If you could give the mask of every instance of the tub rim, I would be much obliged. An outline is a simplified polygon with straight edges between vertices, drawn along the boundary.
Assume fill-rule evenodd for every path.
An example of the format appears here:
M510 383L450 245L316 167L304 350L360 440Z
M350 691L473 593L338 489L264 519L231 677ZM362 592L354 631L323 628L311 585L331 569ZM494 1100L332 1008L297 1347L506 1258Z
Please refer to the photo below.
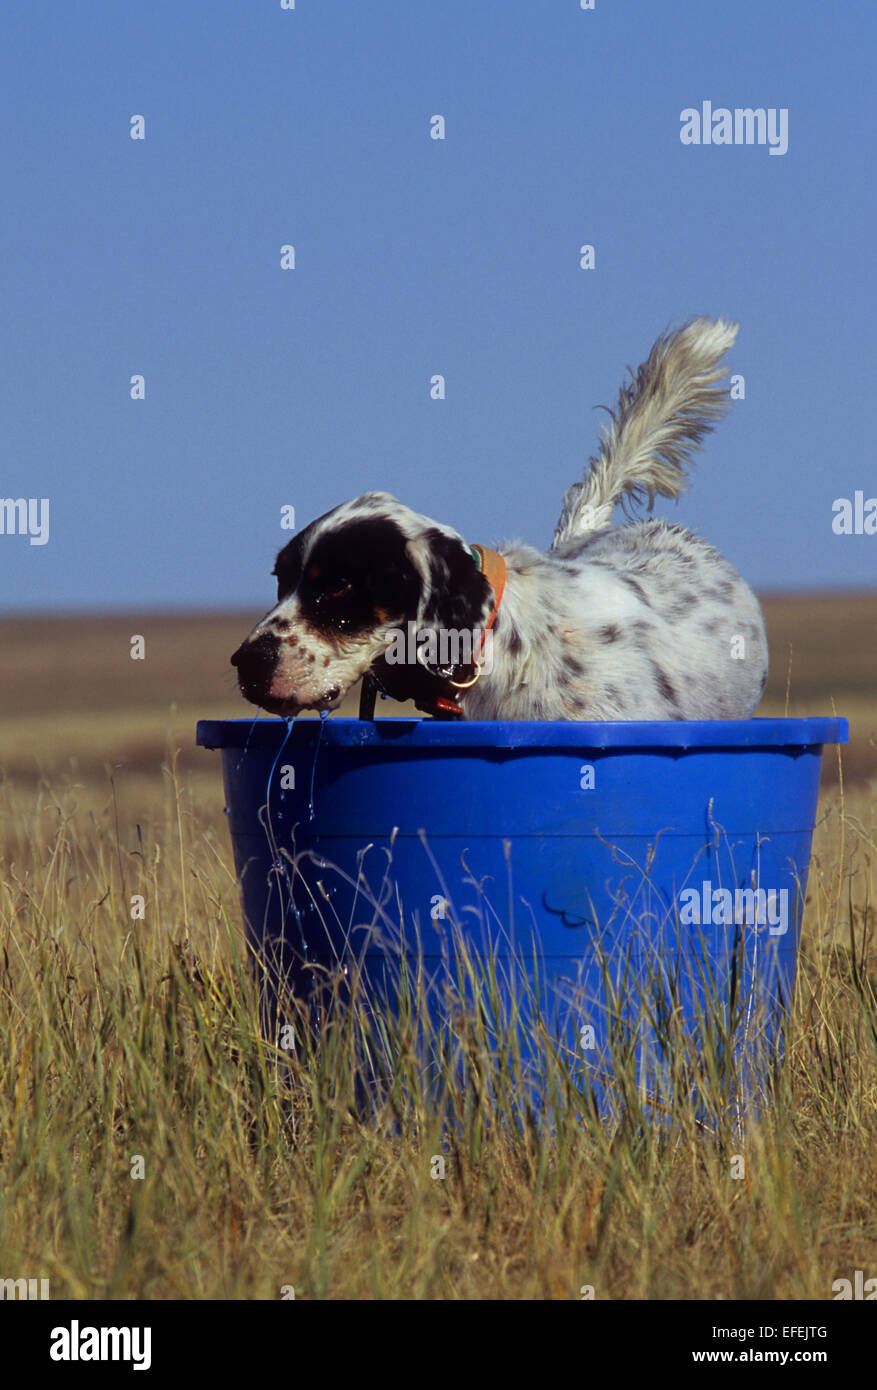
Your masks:
M380 718L370 722L356 718L233 719L197 721L196 745L210 749L272 750L292 746L350 747L398 749L444 748L449 749L654 749L815 749L827 744L846 744L849 738L848 719L835 716L817 716L805 718L758 718L729 721L440 721L427 718Z

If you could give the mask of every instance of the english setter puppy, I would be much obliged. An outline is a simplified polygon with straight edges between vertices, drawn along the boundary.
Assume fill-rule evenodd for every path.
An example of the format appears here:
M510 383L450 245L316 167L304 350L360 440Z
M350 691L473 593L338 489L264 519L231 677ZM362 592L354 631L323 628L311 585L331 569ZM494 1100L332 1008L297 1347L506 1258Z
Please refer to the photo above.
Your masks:
M676 499L685 488L690 455L729 403L720 360L736 338L737 325L700 318L661 336L625 385L585 478L567 491L552 545L546 554L516 541L493 551L471 546L458 532L411 510L385 492L371 492L335 508L299 532L276 557L277 602L231 657L244 697L270 712L289 717L306 708L335 709L357 680L368 674L387 693L439 716L507 720L697 720L750 718L767 681L767 649L762 613L753 591L713 547L680 526L653 519L611 527L615 503L654 503L655 494ZM474 633L470 651L431 648L423 633ZM415 658L392 660L393 645L405 631L416 635Z

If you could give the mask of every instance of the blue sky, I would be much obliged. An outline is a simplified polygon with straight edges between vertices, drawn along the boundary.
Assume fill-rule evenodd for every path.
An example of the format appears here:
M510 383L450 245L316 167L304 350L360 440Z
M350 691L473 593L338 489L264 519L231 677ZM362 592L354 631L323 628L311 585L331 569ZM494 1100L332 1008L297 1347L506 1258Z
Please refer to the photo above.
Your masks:
M300 525L356 493L379 487L484 544L516 536L547 546L566 486L581 474L626 367L638 363L664 325L702 312L741 321L731 366L745 377L746 396L708 442L687 497L658 509L707 536L762 590L873 586L877 581L877 536L833 534L833 500L876 495L874 61L877 21L874 5L632 0L582 11L577 0L448 0L440 5L401 0L301 0L288 12L277 1L29 4L6 10L0 68L3 145L3 328L1 497L50 498L49 543L0 535L0 605L3 611L269 605L282 505L294 505ZM680 112L702 104L788 108L789 148L681 145ZM579 269L578 247L594 244L596 269ZM146 400L130 400L130 378L145 375ZM146 140L129 139L132 115L145 116ZM282 245L295 245L296 270L280 269ZM445 401L429 399L434 373L447 381ZM446 139L430 139L430 117L445 117Z

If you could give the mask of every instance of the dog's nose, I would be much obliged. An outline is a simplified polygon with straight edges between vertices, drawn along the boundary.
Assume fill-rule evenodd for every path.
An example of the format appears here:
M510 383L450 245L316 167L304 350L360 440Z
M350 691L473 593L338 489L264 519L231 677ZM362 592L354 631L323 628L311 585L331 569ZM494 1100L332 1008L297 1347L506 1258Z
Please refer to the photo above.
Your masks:
M237 668L240 684L248 686L253 686L268 682L273 674L279 648L278 637L268 634L264 634L253 641L247 640L235 651L231 658L231 664Z

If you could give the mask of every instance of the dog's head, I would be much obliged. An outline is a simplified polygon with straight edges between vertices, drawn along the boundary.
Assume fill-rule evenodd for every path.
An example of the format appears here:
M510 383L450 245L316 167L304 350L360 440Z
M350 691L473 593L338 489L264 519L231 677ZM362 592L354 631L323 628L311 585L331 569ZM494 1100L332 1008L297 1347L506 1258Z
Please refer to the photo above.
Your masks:
M279 553L273 572L277 577L278 603L257 625L231 658L244 697L270 712L290 717L305 708L334 709L373 663L382 661L392 641L413 622L417 629L469 631L483 627L491 611L492 590L464 541L456 532L410 510L387 493L368 493L327 513L295 536Z

